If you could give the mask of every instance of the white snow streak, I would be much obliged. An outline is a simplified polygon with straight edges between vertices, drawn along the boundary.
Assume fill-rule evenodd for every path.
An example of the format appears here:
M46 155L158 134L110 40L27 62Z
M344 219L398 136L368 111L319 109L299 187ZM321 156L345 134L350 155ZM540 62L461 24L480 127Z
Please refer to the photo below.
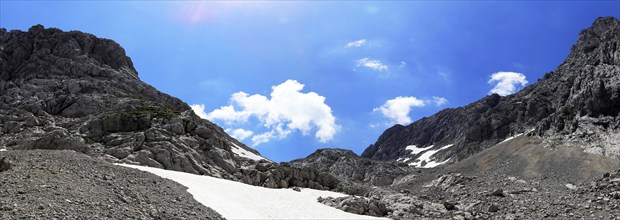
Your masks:
M533 128L524 133L520 133L513 136L507 138L499 143L497 144L500 144L511 140L515 138L523 135L524 134L528 134L536 130L536 128Z
M264 159L269 161L271 161L267 159L251 152L246 150L232 142L229 142L233 145L231 148L232 152L241 157L247 158L253 160L258 161L262 159Z
M317 200L318 197L343 197L348 195L334 192L309 189L302 189L300 193L290 189L272 189L249 185L238 182L217 178L155 168L123 164L117 164L123 166L133 168L153 173L161 177L170 179L183 185L188 187L188 192L193 195L196 200L204 205L213 209L228 219L387 219L349 213L321 204Z
M504 140L501 142L500 143L500 144L511 140L524 134L522 133L520 133L514 136L509 137Z
M0 149L0 152L7 151L6 149Z
M408 160L412 158L407 157L405 158L399 158L398 157L397 162L403 162Z
M515 138L523 135L524 134L528 134L536 130L536 128L533 128L524 133L520 133L513 136L507 138L499 143L497 144L500 144L511 140Z

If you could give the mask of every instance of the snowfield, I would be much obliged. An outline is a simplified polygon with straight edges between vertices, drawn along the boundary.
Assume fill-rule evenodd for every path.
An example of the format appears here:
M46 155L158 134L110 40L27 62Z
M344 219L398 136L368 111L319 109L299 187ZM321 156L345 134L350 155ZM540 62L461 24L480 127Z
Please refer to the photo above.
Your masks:
M187 187L189 193L193 195L196 200L204 205L213 209L228 219L388 219L349 213L322 204L316 201L318 197L343 197L348 195L340 193L302 188L301 193L290 189L273 189L249 185L238 182L217 178L155 168L134 165L122 164L117 165L138 169L149 172L164 178L170 179Z

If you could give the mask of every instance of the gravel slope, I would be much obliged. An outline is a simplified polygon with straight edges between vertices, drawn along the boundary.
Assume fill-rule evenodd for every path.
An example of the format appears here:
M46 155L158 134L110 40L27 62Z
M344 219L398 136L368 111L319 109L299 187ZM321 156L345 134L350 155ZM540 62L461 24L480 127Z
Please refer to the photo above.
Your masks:
M164 179L152 174L119 166L72 151L26 150L24 151L6 151L0 152L0 158L7 158L12 161L12 168L0 173L0 219L223 219L218 213L200 204L187 192L185 187L170 180Z

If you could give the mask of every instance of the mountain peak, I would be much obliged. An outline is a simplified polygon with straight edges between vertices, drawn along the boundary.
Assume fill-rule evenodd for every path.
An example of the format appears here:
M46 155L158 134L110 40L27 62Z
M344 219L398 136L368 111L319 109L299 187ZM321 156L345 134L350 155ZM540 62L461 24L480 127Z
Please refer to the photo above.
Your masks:
M565 63L573 65L596 65L601 64L616 65L620 64L620 45L616 43L620 40L620 21L614 17L600 17L595 20L591 27L585 29L580 32L578 42L571 48L571 52Z
M112 40L103 38L97 38L96 36L78 31L73 31L65 32L56 28L46 28L42 25L38 24L33 26L26 32L18 30L12 30L8 32L4 29L0 29L0 48L2 51L2 79L29 77L26 74L48 72L48 74L58 74L58 73L81 76L89 74L93 77L108 71L103 70L109 68L128 75L133 78L138 78L138 74L133 65L131 58L126 55L125 51L119 44ZM100 67L98 71L83 70L78 68L73 68L63 69L71 66L76 63L92 63ZM55 61L50 67L50 61Z
M612 16L608 16L604 17L600 17L595 20L590 28L586 29L587 30L591 30L595 32L596 33L603 33L612 30L616 27L620 25L620 21L616 18Z

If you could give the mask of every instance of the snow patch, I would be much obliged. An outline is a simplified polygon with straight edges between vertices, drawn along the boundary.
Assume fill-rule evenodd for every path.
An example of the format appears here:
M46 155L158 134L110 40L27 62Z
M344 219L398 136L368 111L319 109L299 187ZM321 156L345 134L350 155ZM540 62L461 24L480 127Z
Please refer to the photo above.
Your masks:
M232 152L241 157L247 158L253 160L258 161L262 159L269 161L271 160L269 160L252 152L248 151L232 142L229 142L233 145L232 146L231 148Z
M230 219L387 219L350 213L331 207L322 204L317 201L317 197L344 197L348 195L340 193L302 188L301 193L290 189L273 189L249 185L238 182L207 176L203 176L182 172L166 170L156 168L124 164L116 164L119 165L149 172L164 178L170 179L188 188L188 192L193 195L196 200L202 204L213 209L219 213L225 218Z
M521 136L525 134L528 134L536 130L536 128L533 128L523 133L520 133L513 136L507 138L501 142L499 144L509 141L517 137Z
M417 158L415 162L409 163L410 166L414 166L420 168L432 168L446 163L450 160L448 159L446 160L441 162L437 162L431 159L432 156L436 153L440 151L448 148L454 145L450 144L436 150L429 150L425 152ZM426 148L430 148L434 146L435 145L430 146ZM425 163L426 164L422 165L424 161Z
M406 150L411 150L411 153L409 154L416 155L422 152L432 148L433 147L435 146L433 145L429 146L425 148L419 148L415 145L410 145L406 147Z

